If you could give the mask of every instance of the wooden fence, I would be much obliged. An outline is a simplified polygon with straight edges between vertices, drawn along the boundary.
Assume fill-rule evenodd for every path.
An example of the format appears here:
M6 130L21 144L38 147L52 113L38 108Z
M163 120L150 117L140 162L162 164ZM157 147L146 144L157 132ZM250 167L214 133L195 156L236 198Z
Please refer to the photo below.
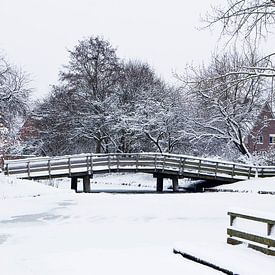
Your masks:
M227 212L230 217L230 227L227 228L227 233L229 236L227 239L227 243L235 245L245 242L249 244L247 245L252 248L262 252L266 254L275 256L275 238L274 233L271 237L273 227L275 228L275 218L266 217L262 214L253 214L245 212L239 213L241 212ZM265 224L266 229L255 232L255 226L253 223L247 224L245 229L240 227L235 224L236 219L248 220L259 223Z

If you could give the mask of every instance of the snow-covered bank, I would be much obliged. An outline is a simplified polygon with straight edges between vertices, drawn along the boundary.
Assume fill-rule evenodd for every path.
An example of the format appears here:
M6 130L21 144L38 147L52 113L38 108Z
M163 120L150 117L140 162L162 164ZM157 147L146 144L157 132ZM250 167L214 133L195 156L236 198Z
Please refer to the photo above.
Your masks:
M268 178L256 178L244 181L237 182L232 184L227 184L216 187L212 189L227 191L226 190L232 191L245 192L255 193L263 192L275 192L275 177L272 177Z
M11 176L10 177L4 176L4 175L0 173L0 200L4 199L15 198L19 198L34 197L49 194L55 194L62 191L54 187L43 184L42 184L38 182L27 180L21 180Z
M77 194L61 189L39 185L35 182L28 182L28 188L33 190L33 194L37 194L39 187L40 196L30 197L30 190L25 198L17 199L11 199L12 195L8 198L0 201L0 258L5 259L1 264L1 274L10 275L20 275L101 274L137 275L144 274L194 274L198 275L207 274L221 274L216 271L189 261L173 253L173 248L185 249L198 257L202 256L214 263L220 264L235 272L243 275L274 274L275 266L274 258L252 250L244 246L233 246L226 244L226 228L229 224L229 218L226 212L233 208L252 209L269 213L275 212L275 196L250 193L208 193L180 194L118 194L114 195L105 193ZM21 188L22 181L16 180L12 186ZM122 178L117 178L117 184L128 183ZM47 193L40 191L45 187L53 192ZM100 185L99 181L92 186ZM5 185L1 183L0 188Z

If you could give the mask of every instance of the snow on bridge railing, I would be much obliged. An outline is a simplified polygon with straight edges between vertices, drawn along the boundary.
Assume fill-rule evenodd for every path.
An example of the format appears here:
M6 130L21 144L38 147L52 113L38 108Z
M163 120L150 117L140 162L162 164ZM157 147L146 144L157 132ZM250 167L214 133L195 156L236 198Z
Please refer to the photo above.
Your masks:
M219 177L239 179L245 179L257 176L275 176L275 167L259 167L236 163L182 155L153 153L121 153L99 154L85 154L71 155L52 157L45 157L31 158L19 160L13 160L5 161L4 170L5 174L10 175L15 175L22 178L38 178L44 176L48 177L61 175L64 176L70 176L75 173L86 173L90 174L102 171L120 171L124 170L136 172L156 172L175 173L179 175L189 175L193 177L198 177L201 175L207 175L215 179Z

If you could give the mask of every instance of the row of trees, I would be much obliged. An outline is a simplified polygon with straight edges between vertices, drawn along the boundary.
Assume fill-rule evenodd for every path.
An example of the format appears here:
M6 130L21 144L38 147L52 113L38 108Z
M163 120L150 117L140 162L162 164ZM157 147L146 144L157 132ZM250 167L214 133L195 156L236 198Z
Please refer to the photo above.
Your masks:
M250 156L245 144L245 139L263 103L268 99L273 88L274 67L272 62L273 54L262 58L249 42L240 52L237 46L221 54L213 54L209 64L197 67L189 66L184 74L177 76L181 83L180 87L171 86L161 79L148 64L138 61L127 61L119 59L115 50L109 42L99 37L91 37L78 43L73 50L69 51L69 62L61 69L59 84L52 87L50 95L36 106L29 117L28 123L35 131L24 137L23 152L47 155L53 155L86 152L126 152L145 151L176 152L188 154L215 155L231 158L241 155ZM254 0L228 0L226 7L213 9L206 22L211 26L221 22L224 34L229 35L230 40L236 37L237 45L240 45L240 39L257 41L274 22L274 1ZM16 118L15 114L0 110L4 114L8 113ZM21 115L28 109L20 108L23 112L17 114ZM25 96L21 97L24 104L28 91Z
M185 136L178 131L184 127L182 112L184 108L184 100L178 88L167 85L148 64L137 61L123 61L118 58L115 50L108 41L98 37L91 37L80 42L69 54L69 62L60 72L60 78L59 85L53 86L50 96L36 107L32 114L33 123L39 132L36 140L31 140L26 149L35 149L36 153L49 155L85 152L118 152L151 151L168 152L181 151Z
M149 65L138 61L123 61L118 58L115 50L109 42L97 37L91 37L82 41L70 52L70 58L68 63L60 72L60 78L59 85L53 86L50 96L38 105L32 114L32 120L39 133L35 139L31 139L24 148L29 152L48 155L77 153L84 152L130 152L147 151L174 152L205 155L222 155L228 157L234 157L238 154L249 155L244 140L261 107L267 96L264 91L267 87L267 83L261 78L254 78L244 81L241 74L226 74L231 71L235 71L241 66L254 66L258 59L257 53L251 50L247 53L240 53L235 50L220 55L213 55L211 63L207 66L196 67L189 67L185 74L177 77L184 83L180 88L167 85L162 79L158 77ZM264 58L261 64L266 65Z

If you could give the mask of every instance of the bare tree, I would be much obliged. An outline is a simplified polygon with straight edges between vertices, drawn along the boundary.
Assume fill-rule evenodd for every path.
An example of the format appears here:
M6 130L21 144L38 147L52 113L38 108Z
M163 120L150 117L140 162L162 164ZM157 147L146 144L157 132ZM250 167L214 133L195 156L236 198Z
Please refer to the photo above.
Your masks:
M262 37L266 37L270 30L275 24L275 0L227 0L227 5L224 7L216 7L212 8L212 12L205 16L209 26L215 25L220 22L222 26L222 34L225 34L232 38L236 38L237 42L244 41L251 47L251 43L255 46ZM234 71L227 72L226 76L229 75L238 74L242 76L244 82L248 79L261 77L273 79L275 75L274 58L275 53L271 53L255 61L252 67L246 64L241 65ZM243 35L245 39L243 40Z
M266 35L271 26L275 23L275 0L227 0L227 4L226 7L213 7L211 13L207 15L207 20L210 25L212 25L218 22L221 22L223 27L223 33L228 35L234 36L242 34L248 39L252 34L255 38L259 38Z

